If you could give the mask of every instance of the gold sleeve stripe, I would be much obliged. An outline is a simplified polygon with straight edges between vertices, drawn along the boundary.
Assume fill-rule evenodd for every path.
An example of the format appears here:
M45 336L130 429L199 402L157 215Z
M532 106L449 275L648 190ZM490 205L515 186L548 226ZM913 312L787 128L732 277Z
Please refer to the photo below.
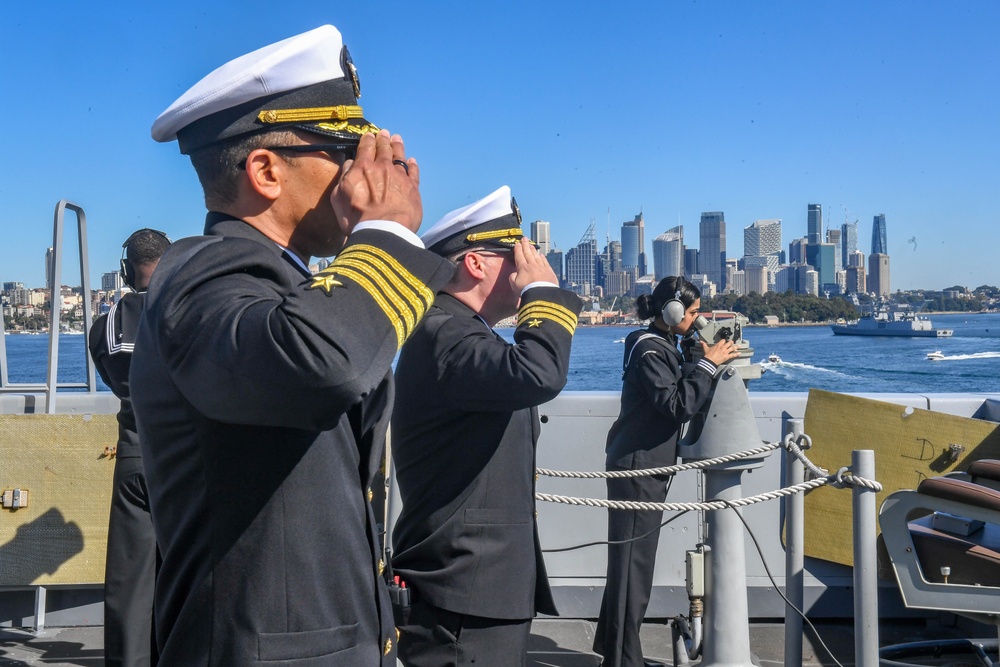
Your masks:
M546 317L550 319L557 319L571 326L575 327L577 322L577 317L569 310L556 304L545 302L532 302L521 309L518 315L519 320L526 319L532 316L539 316Z
M518 315L518 326L520 326L527 320L533 318L547 319L556 322L565 328L571 335L574 333L577 323L577 317L573 312L557 304L549 302L539 302L535 301L522 308Z
M423 302L425 310L433 302L434 294L424 283L414 276L399 263L396 259L380 248L365 244L359 244L350 247L342 253L333 263L334 265L342 257L353 257L355 253L362 255L370 255L373 259L373 263L377 265L381 264L397 276L402 284L406 285L412 292L413 298L418 299Z
M393 284L395 276L387 275L382 272L376 267L359 258L345 258L338 263L338 271L341 275L345 275L345 267L350 267L363 274L374 284L378 287L384 297L388 299L397 314L403 318L407 333L414 329L418 315L423 313L419 310L415 312L411 304L399 292L399 285Z
M365 244L359 244L348 248L336 258L327 271L354 281L363 289L370 294L386 315L395 329L400 347L412 331L433 301L433 293L390 255L381 249Z
M350 278L354 281L364 290L368 293L379 306L387 317L394 328L397 336L397 349L402 346L407 334L402 320L397 312L382 295L375 285L371 283L365 275L348 268L341 268L338 272L339 275Z

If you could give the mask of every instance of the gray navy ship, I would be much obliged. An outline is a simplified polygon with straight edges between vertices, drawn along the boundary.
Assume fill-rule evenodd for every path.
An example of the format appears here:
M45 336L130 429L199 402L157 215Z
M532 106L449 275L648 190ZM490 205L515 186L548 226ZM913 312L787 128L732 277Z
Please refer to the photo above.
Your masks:
M902 305L887 303L879 303L872 306L869 311L856 321L830 325L835 335L918 337L940 338L952 336L954 330L935 328L928 318L920 315L909 305Z

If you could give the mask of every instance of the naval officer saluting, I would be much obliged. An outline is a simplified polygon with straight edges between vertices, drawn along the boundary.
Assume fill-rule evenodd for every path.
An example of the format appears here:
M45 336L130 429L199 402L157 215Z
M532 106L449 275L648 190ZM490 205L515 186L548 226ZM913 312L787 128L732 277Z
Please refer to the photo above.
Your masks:
M327 25L245 55L210 73L172 104L153 124L153 139L178 142L182 153L189 154L203 186L208 212L204 236L179 240L163 255L148 291L130 374L155 531L163 557L154 600L160 665L177 666L319 665L395 667L396 632L385 586L369 485L380 464L393 392L389 370L394 356L454 271L443 259L425 250L414 233L422 218L418 166L405 156L402 140L374 127L361 113L357 73L335 27ZM311 257L337 255L330 267L313 277L306 268Z
M400 626L400 658L407 667L462 665L513 667L524 664L531 619L537 612L556 614L538 541L534 510L535 448L540 429L536 406L554 398L566 384L572 338L582 304L576 295L559 287L550 265L522 233L520 215L506 185L480 201L446 215L422 237L429 249L454 262L458 269L412 337L403 348L396 369L398 395L392 416L393 454L403 507L393 534L395 573L401 576L414 595L409 621ZM518 318L512 346L490 328L514 313Z

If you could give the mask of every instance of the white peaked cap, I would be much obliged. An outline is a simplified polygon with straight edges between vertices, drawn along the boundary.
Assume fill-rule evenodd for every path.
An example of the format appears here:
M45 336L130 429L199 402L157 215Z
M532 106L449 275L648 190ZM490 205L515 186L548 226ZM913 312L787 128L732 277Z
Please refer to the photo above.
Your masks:
M420 237L427 248L443 255L448 255L466 247L492 245L511 247L523 234L520 229L521 217L509 187L505 185L485 197L471 204L448 213Z
M264 121L257 118L262 109L278 110L319 111L315 107L331 107L335 105L355 105L360 91L356 71L344 46L341 34L332 24L323 26L264 47L226 63L203 78L168 107L154 122L151 132L153 140L164 142L180 139L182 152L188 152L221 139L292 124L316 132L315 126L328 125L326 134L332 134L333 123L314 123L318 120L345 120L345 118L320 118L308 114L304 121ZM362 132L340 128L342 134L351 134L356 141ZM362 119L360 107L354 106L351 120ZM196 124L187 138L184 131Z

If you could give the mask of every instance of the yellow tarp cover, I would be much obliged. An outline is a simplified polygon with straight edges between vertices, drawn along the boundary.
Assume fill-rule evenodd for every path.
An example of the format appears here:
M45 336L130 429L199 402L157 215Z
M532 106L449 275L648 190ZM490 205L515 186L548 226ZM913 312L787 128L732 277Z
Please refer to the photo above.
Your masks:
M811 437L813 446L806 453L810 460L833 473L845 466L850 467L852 450L875 450L876 481L884 486L876 500L879 507L886 496L900 489L913 489L925 478L966 469L971 462L984 458L1000 458L1000 425L994 423L890 403L812 389L809 393L804 424L805 432ZM806 555L847 565L853 565L851 490L822 487L807 494L805 500L805 538L804 551ZM964 448L954 462L950 460L950 444L957 444Z
M103 453L105 448L116 444L117 424L115 415L0 415L0 491L18 488L28 490L28 506L20 509L0 509L0 586L10 586L103 583L114 460Z

